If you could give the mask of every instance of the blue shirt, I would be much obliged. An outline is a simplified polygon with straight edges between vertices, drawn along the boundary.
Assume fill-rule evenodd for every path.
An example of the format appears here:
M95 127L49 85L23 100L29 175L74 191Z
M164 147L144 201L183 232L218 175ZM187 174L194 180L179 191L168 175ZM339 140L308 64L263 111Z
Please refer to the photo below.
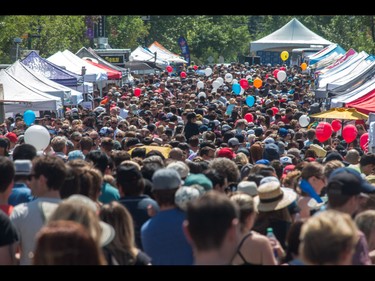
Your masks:
M22 182L18 182L14 184L12 191L8 199L8 204L14 206L15 206L21 203L26 203L31 201L35 199L31 192L30 188L24 183Z
M141 236L144 252L149 255L152 259L151 263L154 265L193 265L193 254L192 249L183 232L183 222L185 218L185 213L181 210L177 208L173 209L160 211L153 217L144 223L141 229Z

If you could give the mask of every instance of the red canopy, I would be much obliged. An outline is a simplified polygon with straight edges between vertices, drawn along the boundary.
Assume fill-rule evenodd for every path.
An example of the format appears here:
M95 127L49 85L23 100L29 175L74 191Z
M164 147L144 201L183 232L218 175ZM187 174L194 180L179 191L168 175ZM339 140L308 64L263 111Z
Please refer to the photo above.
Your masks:
M85 59L87 62L104 70L107 72L108 80L120 80L122 77L122 73L119 71L112 69L111 68L106 66L92 61L88 59Z
M369 115L370 112L375 112L375 89L357 99L351 102L345 104L346 107L351 107L357 109L357 111L361 112L365 114Z

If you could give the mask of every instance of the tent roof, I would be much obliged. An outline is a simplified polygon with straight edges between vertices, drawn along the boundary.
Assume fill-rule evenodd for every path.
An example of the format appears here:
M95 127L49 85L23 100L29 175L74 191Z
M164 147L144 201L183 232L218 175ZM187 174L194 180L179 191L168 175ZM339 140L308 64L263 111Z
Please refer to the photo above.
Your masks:
M82 83L82 76L60 67L49 61L44 58L40 57L35 51L31 51L25 58L21 60L23 64L37 72L43 75L49 79L65 86L77 86L77 84Z
M356 120L360 120L358 119L366 120L368 119L368 115L362 113L357 111L355 108L332 108L329 110L324 112L320 112L315 114L310 115L310 117L320 118L333 119Z
M167 62L186 63L188 62L176 54L171 52L168 50L162 45L156 41L155 41L147 48L152 52L157 52L157 56L161 57L163 59L169 61Z
M56 110L62 106L61 99L59 98L32 88L24 84L16 78L3 69L0 72L0 82L3 86L4 92L5 112L22 112L28 109L36 111L41 110Z
M294 48L311 47L311 45L321 45L326 46L334 43L329 41L318 35L310 30L294 17L292 20L282 27L274 32L256 41L251 42L250 49L251 52L262 50L277 51L281 51L285 50L290 51Z
M99 63L93 62L95 61L90 60L90 58L85 59L87 62L104 70L107 72L108 80L120 80L122 76L122 73L119 71L113 69L107 66L103 65Z

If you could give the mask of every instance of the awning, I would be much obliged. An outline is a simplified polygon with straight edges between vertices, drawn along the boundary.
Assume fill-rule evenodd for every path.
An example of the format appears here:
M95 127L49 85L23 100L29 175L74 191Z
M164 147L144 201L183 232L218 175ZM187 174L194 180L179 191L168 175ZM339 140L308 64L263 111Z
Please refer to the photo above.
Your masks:
M310 115L310 117L319 118L333 119L354 120L367 120L369 116L365 114L358 111L354 108L331 108L330 110L323 112Z

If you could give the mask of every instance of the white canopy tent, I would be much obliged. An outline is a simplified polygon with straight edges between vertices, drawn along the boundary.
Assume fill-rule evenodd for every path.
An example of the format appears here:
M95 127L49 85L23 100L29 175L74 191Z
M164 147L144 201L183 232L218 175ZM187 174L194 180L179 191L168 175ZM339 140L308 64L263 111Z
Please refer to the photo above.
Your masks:
M155 54L154 54L149 50L146 48L141 47L143 46L139 46L130 54L129 59L131 61L138 61L155 62L157 66L163 69L169 64L168 61L165 60L157 56L156 57L156 62L155 59Z
M14 113L21 112L28 110L38 111L49 110L53 111L62 108L62 104L61 99L28 86L23 83L15 77L10 74L3 69L0 72L0 82L3 86L4 98L4 107L5 113L12 112Z
M76 105L83 101L83 94L75 90L69 88L53 81L47 78L43 75L39 73L28 67L19 61L16 61L15 63L6 69L7 72L24 82L27 85L31 87L54 96L60 97L64 105Z
M274 32L256 41L250 42L250 52L254 52L263 50L274 51L290 51L295 48L308 48L314 45L318 45L327 46L333 44L333 43L329 41L318 35L310 30L299 21L295 18L294 18L282 27Z
M173 53L168 50L162 45L156 41L154 41L148 48L151 52L155 53L156 51L157 57L158 57L171 63L186 63L188 62L181 57L176 54Z

